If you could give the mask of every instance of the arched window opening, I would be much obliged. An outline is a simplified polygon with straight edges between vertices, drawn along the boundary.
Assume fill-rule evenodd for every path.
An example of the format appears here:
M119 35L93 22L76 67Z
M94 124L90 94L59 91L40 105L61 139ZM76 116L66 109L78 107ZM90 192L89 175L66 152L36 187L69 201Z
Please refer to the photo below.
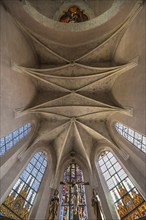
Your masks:
M42 152L37 152L30 161L14 186L2 205L0 207L0 211L3 215L16 220L27 220L31 209L33 205L43 177L47 166L47 159L44 153Z
M123 137L131 143L136 147L145 153L146 153L146 136L145 136L141 134L136 131L135 131L130 128L129 128L126 126L118 122L116 124L115 122L115 127L118 133L123 136Z
M24 124L23 126L16 130L12 132L6 136L2 138L0 138L0 156L2 156L13 147L21 140L30 133L32 127L30 123L26 123L28 124Z
M68 184L64 185L62 193L61 205L60 220L73 220L73 216L75 211L74 202L74 197L77 192L77 202L76 200L77 206L77 211L78 219L80 220L85 219L83 220L88 220L87 214L87 210L85 192L85 186L83 185L78 184L84 182L83 173L79 166L75 163L72 163L65 169L64 174L64 181L65 183L76 182L77 187L76 189Z
M102 153L98 159L98 162L103 175L106 182L111 195L117 212L121 220L129 220L138 219L141 217L146 216L146 203L144 199L137 189L133 184L129 178L128 176L112 153L108 151L106 151Z

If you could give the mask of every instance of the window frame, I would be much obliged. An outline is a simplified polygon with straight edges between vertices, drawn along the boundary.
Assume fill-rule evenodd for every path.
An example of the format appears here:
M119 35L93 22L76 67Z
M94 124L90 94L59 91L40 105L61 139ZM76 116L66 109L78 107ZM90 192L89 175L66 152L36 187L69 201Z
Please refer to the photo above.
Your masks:
M44 150L38 149L38 150L34 152L32 156L30 157L28 162L25 165L23 169L13 186L9 192L7 196L2 204L3 205L8 197L9 196L14 192L15 194L16 195L24 201L25 201L25 203L29 205L30 209L29 215L32 210L36 200L37 196L39 192L40 187L42 183L43 179L48 167L48 156L46 151ZM39 161L40 157L43 157L43 162L42 160L41 165L37 171L37 175L32 174L33 169L34 169L36 169L36 165ZM41 154L40 155L33 166L33 168L29 173L27 170L27 168L32 164L32 160L34 159L37 154ZM20 194L21 190L20 189L23 189L28 186L28 193L25 199L24 197ZM36 180L40 183L39 184L38 188L34 188L34 186L33 186ZM26 171L28 175L25 180L24 178L23 180L23 176ZM15 216L18 216L18 218L22 219L21 217L17 215L18 214L12 211L14 210L11 210L12 214L13 212ZM38 174L41 173L42 175L40 180L40 177L38 181ZM32 202L30 201L29 203L29 199L31 196L32 193ZM44 168L43 173L41 171L42 165L45 169ZM19 189L17 190L16 190L17 188ZM30 181L31 180L32 178L32 181ZM6 207L5 204L4 206ZM21 182L21 186L20 184ZM19 186L19 188L17 187ZM30 192L30 196L29 194ZM29 181L28 180L29 178Z
M146 203L146 201L140 192L137 186L138 185L134 183L136 182L133 182L132 178L129 174L128 172L115 154L111 149L103 149L105 150L101 151L100 152L96 157L95 163L97 171L99 171L100 177L102 179L103 183L103 185L102 183L104 193L105 193L110 196L108 196L106 197L108 201L113 207L114 204L114 209L116 213L120 220L124 218L120 218L120 217L117 210L116 206L122 199L126 195L128 195L134 191L136 191L143 199L141 203L132 210L128 212L127 210L127 214L123 217L125 218L131 214L137 211L137 209L145 203ZM118 184L115 184L115 186L111 188L108 187L107 180L105 178L101 169L101 167L103 164L100 166L99 161L101 156L103 152L108 152L112 154L112 158L113 156L116 160L116 164L118 162L122 169L119 170L123 170L126 175L121 182L121 179ZM120 194L119 197L117 200L113 199L114 195L115 194L111 191L114 189L115 189L122 183L123 186L127 189L125 186L125 182L128 178L130 183L133 187L128 190L124 195L120 197ZM108 171L106 170L103 172L105 173ZM113 175L108 179L111 179Z
M7 153L17 146L21 144L19 143L23 143L23 142L26 138L26 137L30 136L31 132L32 134L33 127L32 123L29 122L22 125L22 126L17 129L13 131L7 135L1 138L0 139L0 151L3 147L4 149L3 153L4 154L0 153L0 158L3 158L6 154L7 156ZM8 145L6 145L10 143L12 143L12 144L8 149ZM3 145L1 141L3 140ZM27 134L24 133L27 131ZM23 133L23 137L21 137L22 135ZM27 128L24 127L28 126L27 127ZM16 141L16 144L15 142L13 141ZM17 139L17 141L15 140L16 139Z
M146 136L131 128L130 128L127 126L118 121L117 120L114 124L114 125L116 132L117 133L129 143L137 149L141 151L142 153L146 154ZM136 135L140 137L141 135L141 139L138 140L136 137ZM140 142L140 148L138 145ZM125 132L123 131L124 129L125 127ZM145 144L144 142L145 139ZM132 134L133 132L133 136Z

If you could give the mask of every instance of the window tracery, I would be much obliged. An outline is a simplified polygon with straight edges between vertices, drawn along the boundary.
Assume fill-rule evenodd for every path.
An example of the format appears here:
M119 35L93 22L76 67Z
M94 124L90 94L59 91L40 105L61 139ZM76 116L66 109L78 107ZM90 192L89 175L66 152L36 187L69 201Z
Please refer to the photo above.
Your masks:
M30 123L27 123L23 125L23 126L12 132L6 136L2 138L0 138L0 157L2 156L13 147L21 140L30 133L32 127Z
M112 153L108 151L106 151L102 153L98 159L98 163L107 185L111 195L117 212L121 220L130 220L137 219L141 217L146 216L146 202L142 196L138 191L131 181L128 176Z
M78 183L82 182L84 181L83 174L83 173L79 166L76 163L72 163L65 169L64 174L64 182L68 183L74 181L77 183L77 184L78 186L76 190L77 190L77 211L79 220L88 220L87 214L87 210L85 192L85 186L83 185L79 185ZM74 203L74 187L70 186L67 184L68 185L64 185L62 192L61 206L60 219L61 220L73 220L74 206L73 201Z
M4 215L13 219L18 220L27 220L31 209L34 203L35 198L39 189L41 182L47 166L47 159L44 153L42 152L37 152L30 161L14 186L2 205L0 207L0 212Z
M124 137L125 139L131 143L136 147L145 153L146 153L146 136L145 136L141 134L136 131L132 130L134 129L129 128L126 126L118 122L116 122L115 127L118 133Z

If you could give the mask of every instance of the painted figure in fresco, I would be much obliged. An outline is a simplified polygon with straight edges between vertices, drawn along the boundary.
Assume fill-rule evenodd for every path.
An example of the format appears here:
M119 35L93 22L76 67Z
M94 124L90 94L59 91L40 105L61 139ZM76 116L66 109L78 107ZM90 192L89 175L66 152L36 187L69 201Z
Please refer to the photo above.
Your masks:
M79 10L81 9L75 5L74 5L72 6L66 11L64 11L64 13L61 17L59 21L61 22L68 23L72 22L73 23L77 23L85 21L89 20L88 19L88 18L86 14L85 15L83 10Z
M73 210L75 216L77 213L78 204L79 198L79 186L84 185L89 185L89 183L87 182L76 182L76 181L74 178L71 182L67 182L61 181L60 184L68 186L73 188L73 195L72 199L73 205Z
M93 195L91 200L91 204L94 210L94 213L96 217L96 220L102 220L101 213L101 208L99 199L96 193L95 189L92 190Z
M57 214L58 207L60 202L59 193L60 192L56 189L54 193L53 197L50 202L49 207L49 215L48 220L55 220L55 218Z

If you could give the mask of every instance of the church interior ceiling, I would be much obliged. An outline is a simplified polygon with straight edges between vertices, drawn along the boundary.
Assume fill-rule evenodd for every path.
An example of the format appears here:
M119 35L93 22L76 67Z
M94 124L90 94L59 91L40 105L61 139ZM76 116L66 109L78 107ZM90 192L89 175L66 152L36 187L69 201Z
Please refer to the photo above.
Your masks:
M40 33L33 28L31 29L29 24L27 25L27 18L23 20L27 7L26 2L33 7L32 1L23 1L19 2L19 6L23 12L22 17L15 12L15 1L12 6L9 1L6 1L6 7L8 2L8 7L14 21L19 29L24 35L31 45L38 63L34 66L25 66L12 60L12 69L18 73L26 76L33 82L36 88L36 93L32 101L27 105L15 110L15 117L19 118L27 114L36 116L39 122L39 126L36 137L32 140L31 147L37 143L45 143L49 148L53 149L54 155L54 161L56 157L56 165L55 169L57 173L62 161L69 156L74 151L76 156L83 159L92 172L92 166L91 162L95 151L95 145L102 143L109 146L115 147L115 143L110 136L106 120L115 114L132 115L131 108L123 105L113 96L112 91L113 86L121 75L125 75L129 73L128 71L134 69L138 64L138 57L134 57L130 60L126 62L122 61L118 63L114 59L114 54L117 49L120 42L131 23L135 17L139 12L141 8L141 4L136 4L130 14L111 30L101 37L89 42L82 41L82 34L75 38L74 37L75 33L69 35L68 30L63 43L58 42L49 38L49 30L45 26L46 32L46 36ZM64 29L66 25L73 25L71 21L71 24L61 24ZM68 39L68 44L64 42ZM74 38L71 44L71 38Z

